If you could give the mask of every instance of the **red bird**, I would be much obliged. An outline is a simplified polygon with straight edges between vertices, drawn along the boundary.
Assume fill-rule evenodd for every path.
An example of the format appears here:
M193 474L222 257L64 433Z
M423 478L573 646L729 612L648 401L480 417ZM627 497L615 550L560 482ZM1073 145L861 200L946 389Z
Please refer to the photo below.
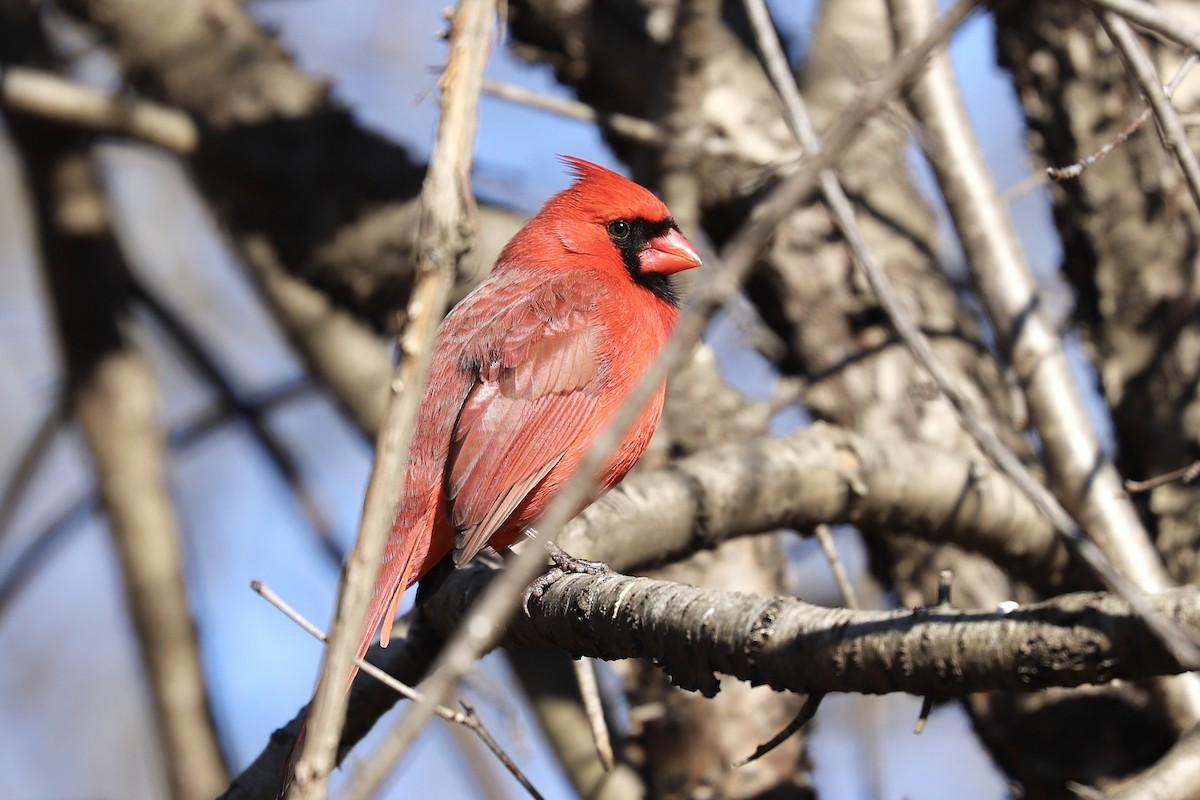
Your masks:
M501 552L519 541L568 479L667 341L679 313L668 275L701 265L700 257L679 230L665 205L646 189L609 170L577 158L564 157L577 182L552 198L506 245L488 278L451 311L440 327L407 468L404 492L386 546L358 652L363 656L382 623L381 644L387 645L391 623L404 592L450 553L459 567L487 545ZM661 416L665 387L660 387L603 469L598 482L602 491L618 483L644 452Z

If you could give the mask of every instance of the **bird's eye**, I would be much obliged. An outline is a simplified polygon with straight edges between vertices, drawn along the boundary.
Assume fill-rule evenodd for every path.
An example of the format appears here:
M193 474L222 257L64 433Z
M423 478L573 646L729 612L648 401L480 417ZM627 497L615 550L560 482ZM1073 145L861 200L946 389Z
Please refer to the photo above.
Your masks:
M629 236L631 229L630 223L623 219L618 219L607 224L607 233L615 240L624 240Z

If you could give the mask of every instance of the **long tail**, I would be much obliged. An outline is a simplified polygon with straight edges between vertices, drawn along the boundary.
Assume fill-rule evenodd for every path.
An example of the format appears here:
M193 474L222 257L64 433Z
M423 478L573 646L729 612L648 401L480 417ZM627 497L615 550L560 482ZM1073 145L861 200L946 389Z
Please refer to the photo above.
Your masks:
M402 513L396 520L385 550L356 654L356 660L364 658L381 626L380 643L384 648L389 644L391 625L399 605L408 588L423 578L453 547L453 533L448 524L439 519L407 520ZM306 732L310 714L307 710L287 760L279 797L283 797L293 780L295 767ZM348 692L360 669L356 663L352 667L346 687ZM411 535L415 531L429 531L429 536Z

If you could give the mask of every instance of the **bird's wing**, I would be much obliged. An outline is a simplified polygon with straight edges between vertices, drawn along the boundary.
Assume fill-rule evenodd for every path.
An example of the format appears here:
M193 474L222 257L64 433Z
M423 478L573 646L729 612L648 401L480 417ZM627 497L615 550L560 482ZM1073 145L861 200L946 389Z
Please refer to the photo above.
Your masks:
M485 352L478 353L478 373L457 420L450 451L446 482L450 519L456 529L455 564L463 564L479 551L580 438L599 407L599 389L604 369L587 292L548 283L528 295L496 319Z

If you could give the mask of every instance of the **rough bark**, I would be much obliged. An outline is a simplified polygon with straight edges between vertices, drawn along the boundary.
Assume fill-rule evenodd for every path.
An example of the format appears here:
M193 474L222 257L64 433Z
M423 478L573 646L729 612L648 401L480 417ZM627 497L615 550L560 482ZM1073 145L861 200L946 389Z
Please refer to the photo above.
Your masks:
M282 46L235 0L70 0L63 8L100 33L126 79L143 95L174 105L194 116L203 134L190 164L204 194L250 262L269 245L271 259L317 287L378 329L397 329L396 309L403 307L412 283L417 210L415 202L425 170L400 146L359 124L351 112L331 97L329 84L302 71ZM472 285L491 264L477 254L466 262L462 278ZM246 243L259 243L259 251L246 251Z
M1063 273L1076 292L1075 317L1097 367L1102 392L1111 405L1117 436L1117 460L1128 477L1145 478L1191 463L1200 440L1200 419L1195 388L1200 357L1200 330L1194 317L1194 272L1200 216L1188 196L1177 167L1150 122L1078 178L1050 184L1055 222L1063 242ZM1088 156L1128 125L1144 103L1095 17L1074 3L1048 2L1026 11L998 15L998 46L1002 63L1011 72L1025 113L1031 150L1048 166L1066 166ZM1200 522L1197 488L1173 482L1152 492L1145 509L1171 576L1182 583L1200 578L1197 540ZM1182 57L1174 48L1156 47L1163 83L1170 80ZM1175 3L1168 6L1185 23L1200 24L1200 15L1191 4ZM1195 106L1195 90L1184 84L1175 104L1184 112Z

